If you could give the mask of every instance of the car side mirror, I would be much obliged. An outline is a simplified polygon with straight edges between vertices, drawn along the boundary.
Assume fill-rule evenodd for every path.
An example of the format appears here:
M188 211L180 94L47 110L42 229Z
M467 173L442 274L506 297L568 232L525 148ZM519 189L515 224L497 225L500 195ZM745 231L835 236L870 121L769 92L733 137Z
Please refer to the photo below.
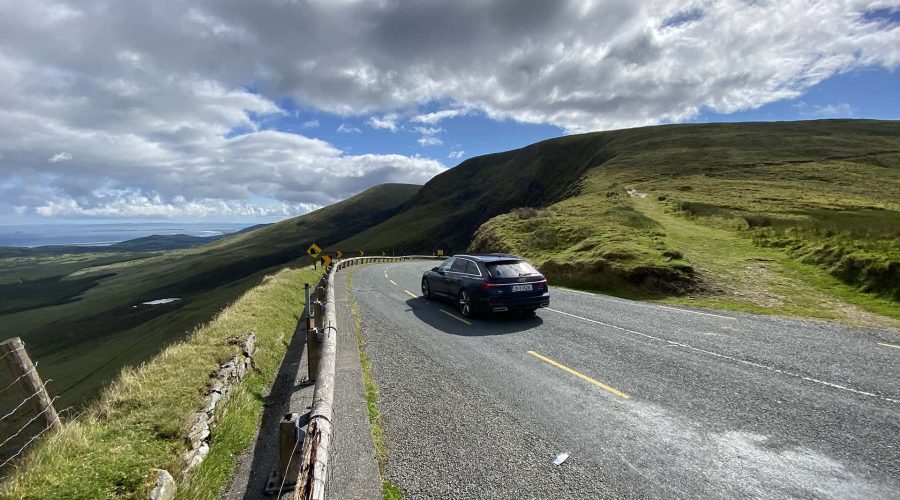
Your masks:
M431 269L433 270L431 271L435 272L439 271L439 268L437 267L435 267Z

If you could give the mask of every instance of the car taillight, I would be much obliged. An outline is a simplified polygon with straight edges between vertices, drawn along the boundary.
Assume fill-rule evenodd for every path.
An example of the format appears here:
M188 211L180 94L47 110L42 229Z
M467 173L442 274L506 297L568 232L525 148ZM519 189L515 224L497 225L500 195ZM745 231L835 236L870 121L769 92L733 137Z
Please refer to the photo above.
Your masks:
M485 280L483 280L481 286L483 290L489 290L490 288L490 284Z

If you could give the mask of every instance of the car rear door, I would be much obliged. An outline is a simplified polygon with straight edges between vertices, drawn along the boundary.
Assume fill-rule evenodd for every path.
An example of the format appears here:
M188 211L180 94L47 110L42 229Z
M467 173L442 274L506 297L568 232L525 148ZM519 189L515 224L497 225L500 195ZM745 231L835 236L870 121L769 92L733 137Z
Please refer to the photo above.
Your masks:
M463 285L467 267L468 260L460 258L456 258L450 268L449 272L446 273L446 293L452 296L456 296Z

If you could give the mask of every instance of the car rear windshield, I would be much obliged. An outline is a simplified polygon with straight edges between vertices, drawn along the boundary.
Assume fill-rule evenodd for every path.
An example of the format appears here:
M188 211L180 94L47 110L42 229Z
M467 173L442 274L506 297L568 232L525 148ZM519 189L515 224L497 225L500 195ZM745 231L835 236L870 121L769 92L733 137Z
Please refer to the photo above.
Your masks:
M503 262L487 263L486 266L492 277L502 278L517 277L539 273L532 265L524 261L505 261Z

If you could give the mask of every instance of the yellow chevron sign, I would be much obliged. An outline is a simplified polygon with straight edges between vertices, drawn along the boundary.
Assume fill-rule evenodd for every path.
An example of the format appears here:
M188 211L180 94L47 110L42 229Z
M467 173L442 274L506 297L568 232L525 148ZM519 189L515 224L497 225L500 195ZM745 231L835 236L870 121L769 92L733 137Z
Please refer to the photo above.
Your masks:
M321 255L321 260L323 264L323 266L327 268L327 267L331 266L332 262L332 258L330 256L326 255Z
M340 250L339 249L336 253L336 257L337 259L341 259L343 256L343 252Z

